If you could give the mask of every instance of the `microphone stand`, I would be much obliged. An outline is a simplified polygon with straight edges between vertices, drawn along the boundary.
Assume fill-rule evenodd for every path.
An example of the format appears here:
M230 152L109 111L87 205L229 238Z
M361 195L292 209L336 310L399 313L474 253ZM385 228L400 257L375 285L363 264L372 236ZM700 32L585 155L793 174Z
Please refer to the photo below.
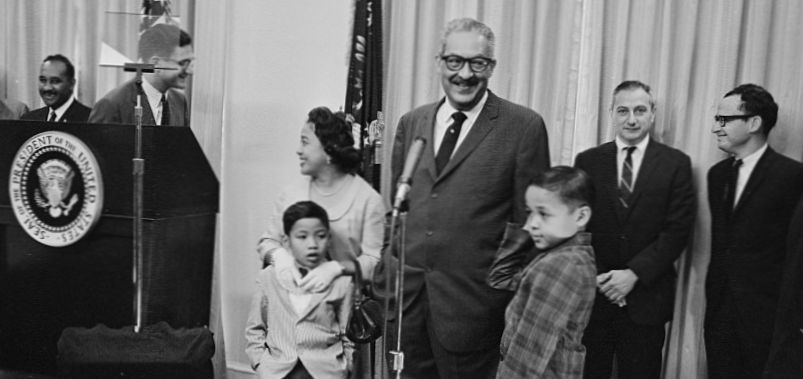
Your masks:
M142 98L144 94L142 88L142 73L147 72L154 73L154 64L125 63L124 70L136 72L137 102L135 108L135 152L132 160L133 170L133 211L134 215L133 226L133 282L135 289L134 317L135 321L134 332L139 333L142 326L142 305L143 289L142 278L143 252L143 194L145 167L145 162L142 156Z
M387 292L391 287L391 277L390 273L391 261L391 256L394 244L394 238L397 224L399 226L398 264L397 266L394 287L394 303L396 314L396 334L395 349L389 352L393 358L391 368L396 374L395 378L400 379L404 366L404 353L401 348L402 323L403 319L403 299L405 255L405 243L407 211L399 209L406 207L406 202L401 206L393 207L390 225L390 238L391 248L385 252L384 261L384 266L387 270L385 277L385 288ZM381 377L384 378L389 374L386 367L386 358L385 353L386 347L390 341L386 341L381 350L382 354ZM386 316L384 322L383 330L388 331L388 315L390 311L389 299L386 293L384 300L384 312Z

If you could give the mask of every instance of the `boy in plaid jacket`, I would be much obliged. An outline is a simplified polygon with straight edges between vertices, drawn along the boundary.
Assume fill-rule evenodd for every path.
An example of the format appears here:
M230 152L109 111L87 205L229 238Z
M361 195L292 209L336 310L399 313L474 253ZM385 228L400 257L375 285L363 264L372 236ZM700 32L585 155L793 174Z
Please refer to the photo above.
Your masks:
M501 343L501 361L496 378L582 378L585 352L581 337L589 319L596 293L596 269L590 234L583 231L591 216L590 201L594 192L589 176L579 169L559 165L535 177L524 195L529 215L523 230L506 230L507 245L503 243L489 274L489 284L498 289L516 290L516 294L507 307L505 317L506 324ZM528 239L532 240L537 250L535 258L522 270L529 252L521 248ZM509 245L511 240L519 241L512 249Z

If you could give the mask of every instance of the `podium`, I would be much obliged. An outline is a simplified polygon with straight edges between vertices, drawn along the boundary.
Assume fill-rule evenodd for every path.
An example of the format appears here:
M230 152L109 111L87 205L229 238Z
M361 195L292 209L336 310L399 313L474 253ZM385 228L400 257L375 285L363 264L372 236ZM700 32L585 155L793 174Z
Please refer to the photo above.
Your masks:
M134 323L134 289L132 285L133 219L132 158L134 154L134 127L129 125L67 124L2 120L0 124L0 270L0 369L22 370L56 375L56 344L62 330L67 327L92 327L99 323L115 329ZM183 127L145 127L143 131L143 156L145 164L143 228L143 325L150 325L163 320L175 328L208 325L218 196L218 181L191 130ZM87 145L97 160L103 180L103 205L100 219L91 231L76 243L62 247L45 246L29 236L15 217L9 192L9 180L16 151L32 136L54 130L71 134Z

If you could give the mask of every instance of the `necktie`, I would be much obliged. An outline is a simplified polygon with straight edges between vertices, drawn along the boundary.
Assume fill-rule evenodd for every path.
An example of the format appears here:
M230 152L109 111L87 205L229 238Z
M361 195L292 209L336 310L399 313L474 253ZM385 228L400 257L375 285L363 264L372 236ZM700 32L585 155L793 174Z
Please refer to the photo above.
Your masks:
M456 112L451 116L454 121L448 128L442 141L436 157L436 168L439 175L448 162L455 148L463 124L467 117L463 112Z
M629 206L628 202L633 190L633 178L632 155L633 151L637 148L634 146L625 147L627 154L622 166L621 177L619 183L619 199L622 205L626 208Z
M55 111L51 109L49 117L48 122L55 122L56 120L56 115Z
M739 169L742 164L743 163L741 159L736 159L732 164L731 168L730 168L728 181L726 189L726 205L728 210L732 210L735 206L735 197L738 180Z
M162 111L161 124L159 125L166 126L170 125L170 115L169 104L166 98L165 94L162 94L161 100L160 102Z

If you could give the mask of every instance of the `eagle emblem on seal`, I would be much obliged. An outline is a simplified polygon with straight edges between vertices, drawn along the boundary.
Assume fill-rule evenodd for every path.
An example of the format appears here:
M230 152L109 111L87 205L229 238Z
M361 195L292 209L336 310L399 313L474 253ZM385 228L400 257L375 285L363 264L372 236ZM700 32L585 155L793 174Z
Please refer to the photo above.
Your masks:
M40 187L35 192L35 201L38 207L45 208L51 217L56 218L69 215L74 205L78 202L78 198L77 194L73 194L67 201L75 174L70 166L60 160L52 159L43 163L37 170Z

